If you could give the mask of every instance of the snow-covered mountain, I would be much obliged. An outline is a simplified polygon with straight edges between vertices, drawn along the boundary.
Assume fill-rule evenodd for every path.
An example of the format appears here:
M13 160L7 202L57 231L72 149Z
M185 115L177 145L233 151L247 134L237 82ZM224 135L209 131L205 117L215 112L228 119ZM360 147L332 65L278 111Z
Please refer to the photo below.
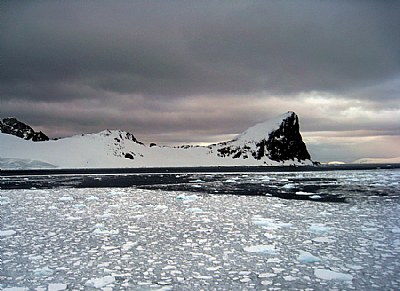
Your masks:
M400 157L397 157L393 158L362 158L357 160L352 163L356 164L395 164L400 163Z
M312 164L310 156L300 134L298 116L293 112L288 112L272 120L258 124L250 128L231 141L205 146L185 146L175 147L157 146L153 144L147 146L138 140L130 133L119 130L107 130L94 134L86 134L40 142L33 142L29 140L25 140L11 134L0 134L0 168L7 168L10 164L25 168L39 167L46 168L53 166L64 168L105 167L168 167L191 166L232 166Z

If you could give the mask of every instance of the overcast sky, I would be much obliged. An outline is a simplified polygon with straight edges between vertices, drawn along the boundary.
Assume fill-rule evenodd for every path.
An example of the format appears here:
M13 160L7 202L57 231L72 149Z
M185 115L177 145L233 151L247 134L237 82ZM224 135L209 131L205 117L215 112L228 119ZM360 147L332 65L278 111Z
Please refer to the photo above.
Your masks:
M302 133L313 158L321 161L340 160L349 162L362 157L400 157L400 1L167 1L2 1L0 28L0 117L14 116L53 137L95 132L108 128L130 131L141 141L163 144L206 143L227 140L255 124L291 110L299 114Z

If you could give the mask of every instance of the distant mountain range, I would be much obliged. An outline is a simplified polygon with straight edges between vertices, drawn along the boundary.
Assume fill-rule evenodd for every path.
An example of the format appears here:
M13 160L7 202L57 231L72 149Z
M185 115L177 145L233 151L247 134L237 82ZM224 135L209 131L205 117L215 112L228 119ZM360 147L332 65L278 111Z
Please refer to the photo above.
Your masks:
M137 140L133 134L119 130L107 130L94 134L85 134L51 140L43 132L35 132L30 126L23 123L14 118L3 118L0 122L0 168L49 168L53 167L66 168L73 168L100 167L104 168L127 167L168 167L191 166L240 166L263 165L309 165L313 163L299 130L299 117L293 112L288 112L272 120L257 124L230 141L204 146L195 146L187 145L176 147L158 146L153 143L147 145Z

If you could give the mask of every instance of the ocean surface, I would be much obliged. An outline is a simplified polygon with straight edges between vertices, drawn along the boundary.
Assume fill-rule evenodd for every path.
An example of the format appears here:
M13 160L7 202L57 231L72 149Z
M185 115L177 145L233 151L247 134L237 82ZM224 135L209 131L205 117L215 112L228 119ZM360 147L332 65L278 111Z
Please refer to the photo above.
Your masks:
M248 290L400 290L400 168L375 169L344 169L324 171L261 171L255 170L188 171L106 172L79 173L75 172L26 172L0 173L0 290Z

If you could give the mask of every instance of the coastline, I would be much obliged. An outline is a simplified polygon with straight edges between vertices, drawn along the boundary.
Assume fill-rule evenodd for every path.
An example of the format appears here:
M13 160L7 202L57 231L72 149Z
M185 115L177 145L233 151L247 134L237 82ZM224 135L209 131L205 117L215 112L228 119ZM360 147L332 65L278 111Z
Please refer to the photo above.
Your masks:
M302 172L325 171L364 170L389 169L396 169L400 168L400 164L352 164L326 165L322 164L317 166L215 166L193 167L151 167L129 168L70 168L36 169L0 169L0 176L26 176L57 175L89 175L94 174L98 175L105 174L153 174L206 173L229 173L274 172Z

